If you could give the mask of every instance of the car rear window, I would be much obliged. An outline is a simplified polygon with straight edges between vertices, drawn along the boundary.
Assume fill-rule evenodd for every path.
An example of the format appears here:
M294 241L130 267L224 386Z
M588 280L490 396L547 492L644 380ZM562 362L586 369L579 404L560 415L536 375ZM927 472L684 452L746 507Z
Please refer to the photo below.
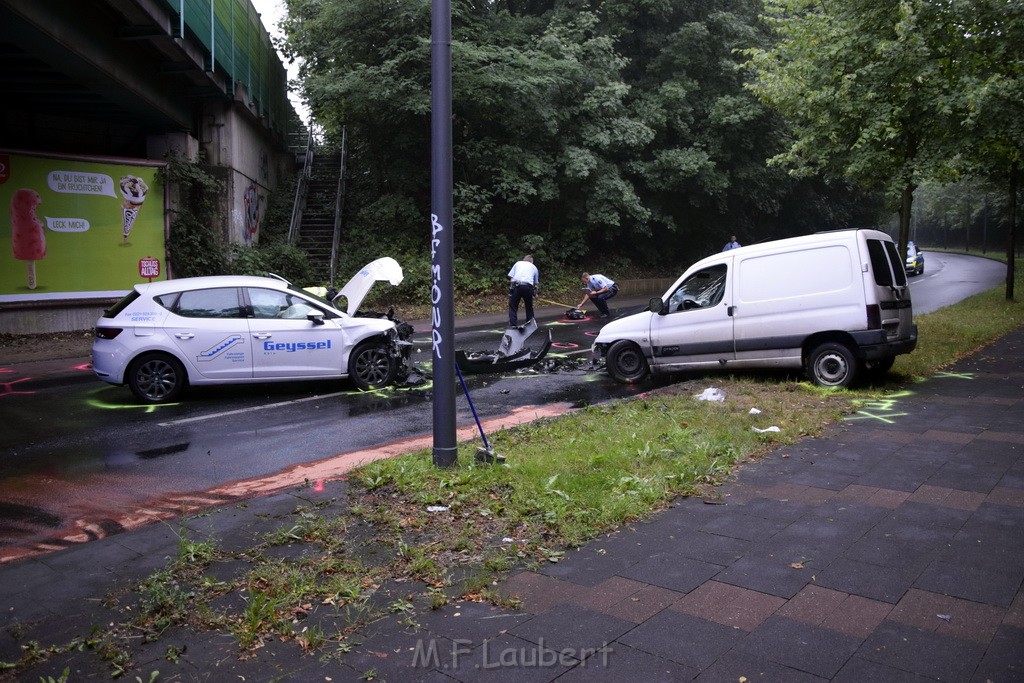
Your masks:
M136 290L133 290L123 297L111 307L105 310L102 317L107 318L114 318L141 295Z

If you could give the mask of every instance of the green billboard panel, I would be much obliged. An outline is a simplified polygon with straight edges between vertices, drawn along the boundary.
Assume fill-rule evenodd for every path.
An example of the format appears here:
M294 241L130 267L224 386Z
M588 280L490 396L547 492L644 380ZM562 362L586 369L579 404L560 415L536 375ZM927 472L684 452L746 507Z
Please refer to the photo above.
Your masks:
M165 243L166 229L164 188L155 178L160 164L135 161L95 160L29 154L0 150L0 302L116 296L131 289L135 283L167 278Z

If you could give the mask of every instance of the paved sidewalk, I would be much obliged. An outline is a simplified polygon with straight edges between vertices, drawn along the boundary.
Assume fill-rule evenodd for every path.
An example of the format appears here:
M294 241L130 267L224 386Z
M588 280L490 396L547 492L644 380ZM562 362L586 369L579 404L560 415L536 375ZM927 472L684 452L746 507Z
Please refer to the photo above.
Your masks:
M824 436L779 449L757 463L744 465L735 481L721 488L724 505L688 498L648 521L591 543L539 571L519 571L498 586L501 593L522 599L521 611L462 601L417 616L421 629L408 630L400 614L371 624L341 664L304 655L293 644L271 643L250 659L239 660L233 640L176 630L149 650L141 646L127 681L160 670L160 681L453 681L893 681L1024 681L1024 327L944 372L862 410ZM8 607L0 640L0 660L9 660L29 639L55 643L115 619L99 598L163 565L178 543L172 527L161 524L0 567L0 597ZM272 527L301 500L337 497L344 485L270 497L185 522L192 531L218 536L222 548L238 548ZM110 669L92 653L72 653L31 669L21 680L38 680L71 668L69 681L110 679ZM184 648L174 663L165 658L167 645ZM323 624L332 617L319 609L309 618Z

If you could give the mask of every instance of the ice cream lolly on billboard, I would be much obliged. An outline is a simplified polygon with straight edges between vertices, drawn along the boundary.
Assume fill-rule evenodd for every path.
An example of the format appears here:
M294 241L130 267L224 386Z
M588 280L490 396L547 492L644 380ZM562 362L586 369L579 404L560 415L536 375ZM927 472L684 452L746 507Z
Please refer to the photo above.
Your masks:
M21 188L15 191L11 203L11 237L14 259L27 262L26 287L31 290L36 289L36 278L35 263L46 258L46 242L42 224L36 215L36 210L41 200L40 195L32 189Z
M0 269L0 301L113 297L128 291L135 283L147 281L139 276L139 259L154 259L165 264L166 223L165 192L157 173L162 164L154 161L85 158L22 153L12 150L0 150Z

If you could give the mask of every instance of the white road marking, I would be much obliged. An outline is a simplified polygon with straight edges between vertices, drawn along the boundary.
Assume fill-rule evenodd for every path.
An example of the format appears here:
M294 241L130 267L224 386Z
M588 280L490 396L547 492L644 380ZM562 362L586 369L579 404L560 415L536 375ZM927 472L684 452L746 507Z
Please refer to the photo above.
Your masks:
M261 410L286 406L314 400L326 399L344 395L353 392L337 392L323 395L318 395L297 399L247 408L181 419L168 422L158 423L158 426L173 426L195 422L241 414L249 413Z

